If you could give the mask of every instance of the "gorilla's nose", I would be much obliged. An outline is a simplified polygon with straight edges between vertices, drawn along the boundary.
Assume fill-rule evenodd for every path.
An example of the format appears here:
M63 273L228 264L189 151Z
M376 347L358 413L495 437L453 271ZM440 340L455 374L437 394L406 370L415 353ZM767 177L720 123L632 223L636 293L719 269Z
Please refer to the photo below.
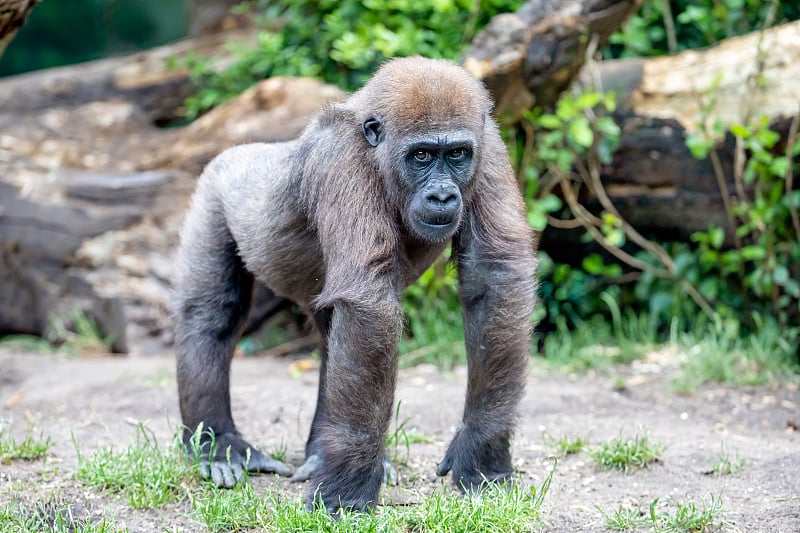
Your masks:
M443 213L446 213L457 210L460 198L458 190L455 186L449 184L447 185L439 185L434 187L429 191L425 198L427 208L433 210Z
M428 191L424 198L424 209L426 212L427 223L437 225L447 225L452 223L458 216L459 211L461 207L461 198L457 188L450 186L441 186Z

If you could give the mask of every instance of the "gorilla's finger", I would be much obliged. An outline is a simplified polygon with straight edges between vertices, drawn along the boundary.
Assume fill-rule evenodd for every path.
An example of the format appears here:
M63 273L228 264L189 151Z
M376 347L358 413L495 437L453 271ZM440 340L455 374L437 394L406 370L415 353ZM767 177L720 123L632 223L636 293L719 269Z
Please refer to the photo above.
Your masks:
M247 471L250 472L274 473L282 476L290 476L292 472L291 468L287 465L264 454L259 452L257 452L251 456L250 460L247 464Z
M211 468L211 478L213 483L219 487L232 488L235 484L235 478L229 465L221 463L214 463Z
M322 463L321 457L317 454L311 454L302 465L298 468L290 479L293 482L301 482L309 480L312 475Z
M199 472L201 476L203 479L207 479L211 477L210 469L207 460L203 459L201 459L199 465Z

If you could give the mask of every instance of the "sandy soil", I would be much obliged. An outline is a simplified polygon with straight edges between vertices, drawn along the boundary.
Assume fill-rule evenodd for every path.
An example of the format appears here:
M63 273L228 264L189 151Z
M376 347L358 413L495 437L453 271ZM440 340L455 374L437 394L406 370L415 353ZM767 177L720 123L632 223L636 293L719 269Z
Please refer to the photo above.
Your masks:
M514 444L514 458L526 482L539 485L552 464L552 451L543 438L544 431L556 437L589 435L594 444L621 434L629 436L646 431L651 438L667 445L662 462L631 474L601 471L585 453L560 460L545 504L546 532L605 531L598 507L610 511L621 505L646 509L655 497L665 502L708 499L709 493L723 497L728 531L787 533L800 531L800 432L791 429L800 421L800 395L795 384L745 389L710 386L690 396L678 396L669 385L670 371L658 365L639 364L621 370L628 387L615 391L611 376L569 376L544 372L533 366ZM0 505L15 498L30 502L58 496L74 505L77 512L112 513L117 522L135 531L202 531L182 503L155 510L135 511L119 500L82 487L71 476L77 459L72 436L84 452L110 445L124 448L133 441L137 422L145 421L162 443L169 443L179 419L172 357L75 359L20 353L4 348L0 350L0 421L13 421L13 430L19 437L27 426L45 432L55 442L47 460L0 465ZM289 368L295 360L252 357L234 361L232 393L235 419L244 436L267 452L285 443L289 451L289 461L298 466L315 402L316 374L312 370L293 378ZM392 501L414 501L416 495L439 486L433 472L459 419L464 391L464 370L446 374L424 366L402 371L397 395L406 426L432 438L429 444L412 444L409 466L400 468L400 487L382 491ZM726 455L744 459L744 469L738 474L718 477L707 473L724 448ZM303 488L265 475L253 479L257 489L265 492L276 486L293 495Z

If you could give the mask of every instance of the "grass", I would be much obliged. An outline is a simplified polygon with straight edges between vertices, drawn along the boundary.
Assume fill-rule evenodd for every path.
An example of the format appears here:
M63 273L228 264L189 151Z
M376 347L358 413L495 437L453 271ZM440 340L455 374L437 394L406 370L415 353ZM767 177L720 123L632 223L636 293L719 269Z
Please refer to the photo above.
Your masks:
M630 363L646 354L656 343L656 337L645 321L631 314L626 314L624 319L615 315L615 319L610 322L599 316L581 322L569 329L564 321L559 321L557 329L544 335L542 341L544 360L550 367L567 372L585 372L591 370L607 371L617 365Z
M713 475L720 476L730 475L738 473L744 468L744 459L739 458L738 455L734 458L730 457L724 449L723 449L716 461L711 464L710 469L708 473Z
M800 366L797 360L796 346L800 343L800 327L782 329L775 320L753 315L754 332L745 332L738 320L720 320L715 323L701 321L692 331L677 331L677 320L668 336L658 334L647 314L622 313L611 297L605 299L611 315L611 320L596 316L568 327L565 320L558 321L556 330L540 336L544 361L549 367L566 372L607 371L619 365L627 364L662 346L670 346L683 355L679 374L673 381L674 389L681 393L692 393L705 383L722 383L738 386L762 385L771 382L800 379ZM625 388L623 378L615 378L614 388Z
M29 533L33 531L46 531L50 533L118 533L127 532L128 530L117 525L112 518L101 517L96 519L90 516L83 518L74 516L71 506L57 500L52 502L38 503L30 508L17 501L6 504L0 508L0 530L4 533Z
M570 437L566 435L562 435L560 438L556 439L548 433L544 433L542 437L546 445L547 445L552 449L554 454L558 457L564 457L582 452L589 445L589 437L587 436Z
M74 308L61 315L51 315L49 322L49 327L45 338L29 335L8 335L0 337L0 344L31 352L52 354L59 352L74 356L108 353L115 339L114 335L103 335L94 320L80 309Z
M75 443L78 460L76 478L85 485L98 488L108 493L120 495L127 499L131 506L138 509L161 506L185 496L192 483L194 468L185 458L180 440L177 436L170 446L162 448L144 425L139 425L136 442L124 450L118 451L112 447L100 449L88 457L83 455Z
M11 461L16 460L37 460L45 457L52 444L51 439L40 433L38 438L30 434L26 434L21 442L17 442L11 433L10 428L5 428L0 427L0 463L7 464Z
M625 473L647 467L650 464L660 460L664 449L663 443L657 442L651 442L648 435L644 434L625 439L620 435L588 451L590 455L600 467L608 470L617 469Z
M386 435L386 445L389 457L389 461L403 466L407 465L410 454L410 444L427 443L431 442L431 438L422 434L415 428L409 428L408 423L410 419L406 417L401 420L400 411L402 402L398 402L396 406L394 418L394 429Z
M171 445L162 449L145 426L139 426L135 443L122 451L106 448L87 456L80 453L77 444L78 462L76 477L84 485L97 488L108 494L122 496L135 509L158 507L177 500L190 501L194 517L211 531L226 531L254 529L272 531L373 532L414 531L535 531L541 524L541 506L555 470L555 465L540 487L525 487L519 482L502 486L488 485L478 494L465 497L448 488L446 482L430 496L419 496L420 504L395 506L390 503L380 505L370 514L343 512L333 521L323 508L308 512L301 498L288 499L275 492L259 493L248 480L232 489L220 489L208 483L199 482L195 466L186 460L180 439L176 437ZM414 440L397 413L394 442L408 445ZM89 529L85 531L116 531L112 522L105 530Z
M605 528L614 531L632 531L647 524L647 519L641 510L620 506L616 510L610 513L605 512L601 508L597 508L603 516Z
M59 349L73 355L96 354L107 353L115 340L114 335L103 335L94 320L78 308L68 311L64 316L53 315L50 319L50 325L47 339L53 344L58 345Z
M738 321L723 321L699 331L681 335L673 335L673 340L687 355L681 367L681 375L674 380L673 385L679 393L692 393L705 383L711 382L735 385L759 385L787 379L796 379L799 369L796 358L796 347L800 341L800 328L781 329L775 321L762 319L756 314L754 320L758 326L755 333L743 334Z
M657 510L658 498L650 504L650 518L654 529L659 532L670 533L688 533L709 531L724 524L721 516L726 512L722 505L722 497L711 494L707 503L704 499L698 504L692 500L685 502L676 502L674 508L659 512Z
M715 530L724 524L721 516L726 512L723 507L721 497L710 494L708 502L703 500L699 504L692 500L683 502L677 501L674 506L658 511L659 498L654 499L650 504L648 512L621 506L613 512L606 512L597 507L603 517L605 529L616 531L632 531L648 526L657 533L697 533Z
M274 493L264 496L257 494L252 485L248 483L229 490L210 487L193 496L192 505L199 521L213 532L250 529L274 531L366 532L422 531L431 532L512 531L535 531L541 526L541 506L554 471L552 470L540 488L511 484L504 486L489 485L478 495L460 496L445 488L438 490L431 496L421 496L420 504L396 506L389 504L378 506L372 514L342 512L333 521L324 509L317 508L309 513L300 498L286 499Z
M45 354L52 354L56 351L51 343L40 337L24 334L13 334L0 337L0 345L29 352Z
M284 441L282 440L280 445L276 446L267 453L271 458L284 463L287 461L288 451L288 447Z

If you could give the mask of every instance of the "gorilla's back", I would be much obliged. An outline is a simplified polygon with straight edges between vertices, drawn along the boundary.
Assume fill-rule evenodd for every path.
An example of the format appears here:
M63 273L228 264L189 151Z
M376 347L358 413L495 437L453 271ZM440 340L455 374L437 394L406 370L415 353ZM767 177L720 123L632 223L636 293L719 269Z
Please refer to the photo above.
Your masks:
M300 206L298 181L300 176L286 171L286 160L296 147L296 141L280 143L260 143L241 145L227 149L210 164L207 170L213 177L231 233L238 246L238 252L250 272L277 294L304 304L321 291L324 281L323 259L315 232L309 230L306 214Z

